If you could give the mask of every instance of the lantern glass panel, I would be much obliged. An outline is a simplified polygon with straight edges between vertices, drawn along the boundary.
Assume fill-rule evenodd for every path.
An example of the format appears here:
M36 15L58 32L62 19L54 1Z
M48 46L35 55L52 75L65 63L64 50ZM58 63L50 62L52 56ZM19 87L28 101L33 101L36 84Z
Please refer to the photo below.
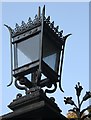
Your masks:
M43 41L43 61L50 67L55 71L57 71L57 66L58 60L57 62L59 54L59 50L57 46L53 40L52 42L52 40L47 38L47 37L44 36Z
M40 38L40 34L39 34L37 35L36 35L33 37L27 39L23 41L18 43L17 46L17 53L18 59L17 57L18 61L18 67L20 67L27 64L35 61L39 59L39 46Z

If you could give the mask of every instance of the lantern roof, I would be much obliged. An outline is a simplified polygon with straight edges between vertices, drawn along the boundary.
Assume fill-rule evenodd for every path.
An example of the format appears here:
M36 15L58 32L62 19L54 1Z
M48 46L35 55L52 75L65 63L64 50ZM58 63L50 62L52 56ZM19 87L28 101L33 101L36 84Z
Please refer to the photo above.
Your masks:
M23 20L20 26L16 23L15 28L16 29L12 29L12 37L14 37L27 31L32 30L32 29L37 27L41 25L41 18L42 17L38 18L37 14L32 22L32 20L29 16L29 18L27 23L26 24Z
M40 16L40 9L38 15L36 14L34 19L32 20L30 16L27 23L26 24L23 20L21 24L22 25L18 25L16 22L15 28L10 30L12 30L12 38L19 35L23 33L31 30L40 26L41 26L42 22L42 13ZM58 39L63 37L62 32L63 34L63 30L59 31L58 28L59 30L59 26L54 27L56 26L54 26L54 21L52 22L50 22L50 16L46 17L45 16L44 14L44 21L45 25L49 26L46 28L49 28L52 33L53 34L57 35L55 36L59 38Z

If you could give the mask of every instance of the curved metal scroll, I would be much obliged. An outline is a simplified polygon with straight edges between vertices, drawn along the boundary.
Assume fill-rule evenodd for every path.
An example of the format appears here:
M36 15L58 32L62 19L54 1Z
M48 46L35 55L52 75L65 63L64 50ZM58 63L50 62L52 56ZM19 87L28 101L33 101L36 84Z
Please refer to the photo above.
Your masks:
M27 90L28 92L27 87L23 87L19 85L18 84L17 82L19 81L17 77L15 80L15 84L16 88L20 89L21 90L25 90L27 95Z
M11 55L11 82L6 86L10 86L13 82L13 75L12 77L13 72L12 74L13 68L13 64L12 51L12 30L13 32L12 28L5 24L3 25L6 26L8 28L10 35L10 43Z
M60 73L59 78L60 76L59 81L59 87L62 92L64 92L62 88L61 83L62 71L63 63L64 53L65 45L67 37L68 37L73 34L69 34L63 37L64 42L62 52L61 64L60 69Z
M54 89L50 90L46 89L45 92L46 93L52 93L56 91L57 87L57 83L54 83Z

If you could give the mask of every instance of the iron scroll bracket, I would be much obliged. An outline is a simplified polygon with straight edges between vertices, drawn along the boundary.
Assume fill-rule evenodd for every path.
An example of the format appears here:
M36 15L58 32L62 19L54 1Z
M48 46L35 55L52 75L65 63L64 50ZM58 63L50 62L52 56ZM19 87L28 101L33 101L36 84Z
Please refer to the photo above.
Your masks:
M59 80L59 87L62 92L64 92L64 90L62 88L61 84L62 72L63 65L64 53L65 46L67 38L71 35L73 34L67 34L67 35L63 37L64 45L63 43L62 55L60 67L60 71Z
M13 64L12 51L12 35L13 29L9 26L5 24L3 25L8 28L10 35L10 46L11 58L11 80L9 84L6 86L8 87L12 85L13 81L13 75L12 77L13 72L12 74L13 68Z

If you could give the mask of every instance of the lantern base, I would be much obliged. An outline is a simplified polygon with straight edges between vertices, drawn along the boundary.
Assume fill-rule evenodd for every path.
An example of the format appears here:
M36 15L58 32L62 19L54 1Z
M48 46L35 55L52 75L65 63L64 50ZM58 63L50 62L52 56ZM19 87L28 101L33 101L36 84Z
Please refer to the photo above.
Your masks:
M14 100L10 104L8 107L12 110L14 111L12 112L2 116L2 120L21 120L19 119L26 120L24 119L28 120L32 119L33 120L44 120L51 119L62 120L66 120L68 119L64 117L61 113L61 111L57 105L53 100L48 98L42 90L39 90L27 95Z

